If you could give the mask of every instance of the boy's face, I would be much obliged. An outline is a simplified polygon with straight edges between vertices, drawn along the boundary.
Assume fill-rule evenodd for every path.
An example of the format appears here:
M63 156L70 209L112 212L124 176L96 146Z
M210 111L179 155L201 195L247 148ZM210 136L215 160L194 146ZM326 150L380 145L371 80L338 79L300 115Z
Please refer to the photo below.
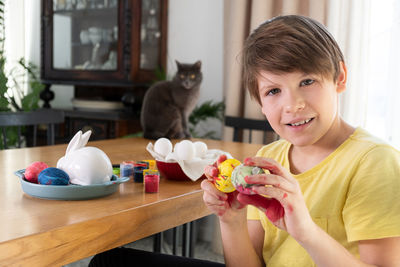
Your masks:
M346 75L345 71L340 76L337 83L327 78L323 78L319 75L307 74L300 72L296 72L279 74L263 71L258 79L258 85L262 108L262 112L267 118L276 133L294 145L301 146L306 146L316 144L328 133L334 123L338 122L338 93L345 90Z

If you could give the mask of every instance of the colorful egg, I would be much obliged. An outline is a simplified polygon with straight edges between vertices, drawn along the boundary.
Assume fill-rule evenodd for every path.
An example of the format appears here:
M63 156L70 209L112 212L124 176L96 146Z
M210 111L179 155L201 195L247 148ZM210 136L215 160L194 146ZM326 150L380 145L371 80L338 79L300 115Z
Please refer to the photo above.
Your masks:
M232 173L231 178L233 186L241 193L250 195L255 194L251 189L251 186L253 186L253 184L249 184L245 181L245 177L247 176L264 173L263 169L262 169L258 167L250 166L246 166L242 164L240 164L240 165L236 167Z
M239 160L233 159L227 159L218 166L219 172L218 178L216 178L215 183L216 188L221 191L227 193L229 193L235 191L235 188L232 183L231 179L231 175L236 166L240 165L241 164Z
M27 181L34 183L38 183L38 176L41 171L49 167L46 163L38 161L32 163L25 169L24 176Z
M42 170L38 176L38 180L39 184L50 185L68 185L69 183L69 178L68 174L64 171L60 169L52 167Z

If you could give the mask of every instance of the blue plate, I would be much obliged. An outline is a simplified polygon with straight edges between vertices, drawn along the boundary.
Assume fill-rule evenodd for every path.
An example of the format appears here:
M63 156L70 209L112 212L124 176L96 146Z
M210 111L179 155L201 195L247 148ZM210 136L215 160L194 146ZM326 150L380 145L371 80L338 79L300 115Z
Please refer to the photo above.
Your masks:
M19 177L22 189L27 194L34 197L46 199L63 200L80 200L91 199L106 196L111 194L117 191L119 184L129 181L130 177L124 177L120 178L114 174L110 181L103 184L89 185L84 186L71 184L69 185L45 185L32 183L26 180L24 176L25 169L15 171L15 175Z

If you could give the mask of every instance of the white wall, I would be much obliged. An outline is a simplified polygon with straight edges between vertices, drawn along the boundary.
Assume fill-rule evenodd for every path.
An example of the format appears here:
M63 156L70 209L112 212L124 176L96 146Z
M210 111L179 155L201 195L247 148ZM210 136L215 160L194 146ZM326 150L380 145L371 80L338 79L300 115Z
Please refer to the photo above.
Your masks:
M209 100L222 101L223 71L223 0L169 0L168 31L168 45L167 66L169 75L173 75L176 70L175 60L187 63L193 63L198 60L202 61L203 80L201 90L199 103Z

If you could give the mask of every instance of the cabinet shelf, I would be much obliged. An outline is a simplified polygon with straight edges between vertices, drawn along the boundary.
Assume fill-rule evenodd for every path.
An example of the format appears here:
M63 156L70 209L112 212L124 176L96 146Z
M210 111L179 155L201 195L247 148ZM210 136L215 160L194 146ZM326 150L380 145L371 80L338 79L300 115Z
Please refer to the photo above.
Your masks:
M95 17L101 16L99 17L106 16L116 16L118 11L116 7L110 8L111 7L107 7L105 8L98 8L78 9L73 9L65 10L67 9L59 10L53 10L54 15L58 14L66 16L74 17L91 16L97 16Z

